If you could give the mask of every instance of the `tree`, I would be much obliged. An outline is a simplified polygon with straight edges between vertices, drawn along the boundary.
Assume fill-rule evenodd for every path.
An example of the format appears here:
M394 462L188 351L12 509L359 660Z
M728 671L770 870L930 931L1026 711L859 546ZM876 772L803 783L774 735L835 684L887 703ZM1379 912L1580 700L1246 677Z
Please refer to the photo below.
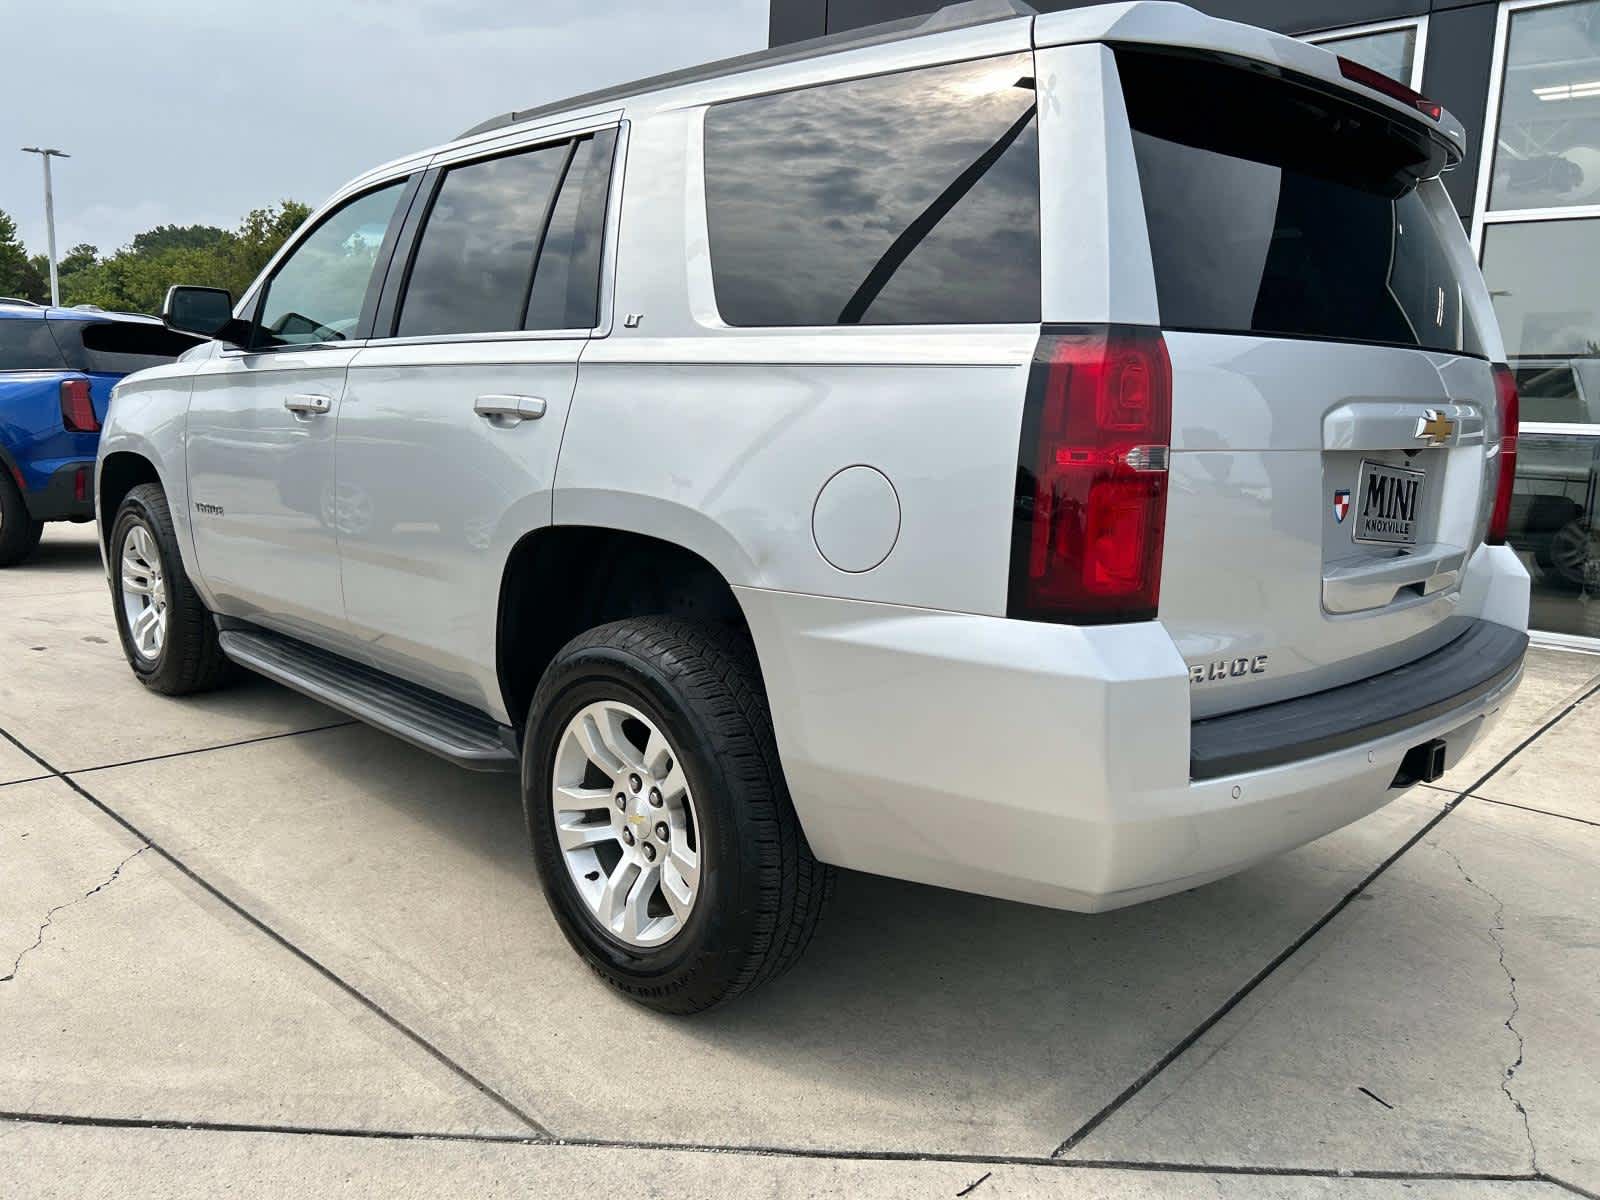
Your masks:
M286 199L276 206L251 211L233 232L206 225L163 225L137 235L128 246L103 259L93 246L77 245L59 265L63 299L68 304L92 303L111 310L157 313L170 286L181 283L225 288L238 298L278 249L310 213L308 206Z
M69 277L95 265L98 260L98 248L90 244L82 243L73 247L57 264L58 277L64 301L67 294ZM34 254L30 261L42 280L48 280L49 267L47 255L42 254Z
M152 255L175 249L198 249L216 245L228 238L228 233L219 227L197 224L188 226L162 225L137 235L133 239L129 248L140 255Z
M277 207L252 210L242 221L236 239L236 253L234 265L238 287L232 289L237 296L257 276L276 251L311 214L310 206L285 198Z
M71 248L58 264L58 274L63 275L75 273L93 265L98 260L99 252L96 246L86 243L81 243Z
M49 300L47 281L30 259L20 241L14 220L4 212L0 210L0 295L30 300L43 303Z

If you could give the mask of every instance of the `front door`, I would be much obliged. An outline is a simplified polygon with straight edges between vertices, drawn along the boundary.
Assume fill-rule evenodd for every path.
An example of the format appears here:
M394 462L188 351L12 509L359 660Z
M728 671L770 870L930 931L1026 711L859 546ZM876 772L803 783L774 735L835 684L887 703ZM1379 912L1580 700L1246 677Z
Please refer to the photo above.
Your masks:
M280 263L263 287L246 349L227 349L198 367L188 419L188 466L196 558L223 612L323 644L336 644L345 631L337 542L344 515L335 473L334 437L349 365L361 343L363 311L376 302L375 269L405 181L398 181L350 200L316 225Z
M495 714L501 702L495 670L496 625L502 569L518 539L550 522L556 461L582 350L598 322L600 251L615 131L603 130L448 166L437 176L411 257L403 294L394 295L389 338L375 338L354 358L338 420L336 478L353 515L340 533L344 596L351 629L377 666Z

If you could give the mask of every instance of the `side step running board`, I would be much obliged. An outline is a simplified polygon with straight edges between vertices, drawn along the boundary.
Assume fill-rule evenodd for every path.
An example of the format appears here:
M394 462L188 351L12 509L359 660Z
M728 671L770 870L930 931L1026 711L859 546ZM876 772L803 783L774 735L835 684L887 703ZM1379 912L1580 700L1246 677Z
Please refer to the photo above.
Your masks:
M466 705L332 653L269 631L232 627L219 631L220 648L236 663L468 769L480 771L516 771L519 765L510 729Z

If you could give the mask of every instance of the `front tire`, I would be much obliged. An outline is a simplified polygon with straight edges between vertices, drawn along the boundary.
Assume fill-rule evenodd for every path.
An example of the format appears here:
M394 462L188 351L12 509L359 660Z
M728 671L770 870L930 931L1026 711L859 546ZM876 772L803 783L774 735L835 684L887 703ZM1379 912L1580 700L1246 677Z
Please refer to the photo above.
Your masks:
M812 857L787 792L753 649L744 634L718 625L647 616L604 625L578 636L557 654L533 697L521 778L525 809L545 894L568 941L599 975L624 994L658 1011L691 1014L728 1001L787 970L807 946L833 883L833 870Z
M44 523L34 519L27 509L26 502L9 469L0 464L0 568L16 565L30 556L39 544Z
M131 489L120 506L112 526L109 547L114 614L125 655L138 680L153 691L169 695L185 695L214 689L227 679L229 664L220 647L214 620L186 576L165 494L159 483L145 483Z

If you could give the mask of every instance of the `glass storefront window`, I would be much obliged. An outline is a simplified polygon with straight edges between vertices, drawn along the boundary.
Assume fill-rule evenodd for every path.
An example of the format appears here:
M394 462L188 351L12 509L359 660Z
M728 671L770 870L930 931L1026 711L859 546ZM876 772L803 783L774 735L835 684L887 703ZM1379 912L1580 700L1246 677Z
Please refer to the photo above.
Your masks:
M1382 73L1412 87L1417 37L1417 26L1409 25L1404 27L1347 36L1327 37L1320 36L1309 39L1322 47Z
M1532 580L1531 626L1535 629L1591 637L1600 636L1600 526L1595 525L1596 472L1600 464L1600 436L1527 431L1519 438L1519 460L1508 540L1527 566Z
M1511 11L1489 200L1491 210L1528 209L1600 204L1600 0L1573 0L1567 3Z
M1533 627L1563 633L1600 637L1600 526L1596 506L1597 481L1600 477L1600 275L1592 267L1600 258L1600 218L1491 224L1484 229L1483 267L1521 395L1521 435L1509 541L1523 559L1533 580Z
M1542 221L1489 224L1484 233L1483 269L1508 352L1512 358L1595 355L1600 338L1600 218L1569 221ZM1600 420L1600 414L1590 413L1586 421Z

